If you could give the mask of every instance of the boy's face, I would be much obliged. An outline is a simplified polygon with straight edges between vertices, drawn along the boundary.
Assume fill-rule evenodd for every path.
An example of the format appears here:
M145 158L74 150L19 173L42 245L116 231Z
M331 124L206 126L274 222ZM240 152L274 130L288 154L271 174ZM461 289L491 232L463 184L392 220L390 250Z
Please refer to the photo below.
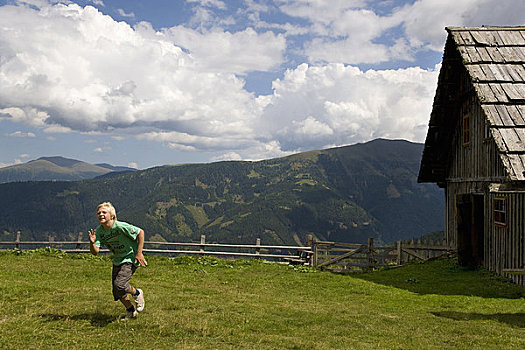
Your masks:
M109 223L112 219L109 208L107 207L100 207L98 211L97 212L97 217L99 222L103 225Z

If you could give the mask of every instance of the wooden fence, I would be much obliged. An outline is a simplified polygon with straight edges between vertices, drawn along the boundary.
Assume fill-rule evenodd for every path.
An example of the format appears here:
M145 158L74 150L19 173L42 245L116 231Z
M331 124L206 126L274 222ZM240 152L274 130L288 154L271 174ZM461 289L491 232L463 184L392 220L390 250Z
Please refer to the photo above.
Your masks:
M305 246L265 245L261 245L261 240L257 238L255 244L234 244L206 243L206 236L202 234L200 242L174 242L152 241L144 241L143 253L159 254L171 256L183 254L194 255L194 254L203 255L231 256L257 258L264 258L270 260L281 260L293 263L308 263L311 259L311 247ZM44 246L60 249L68 253L89 253L89 241L83 241L83 232L80 232L76 241L55 241L51 238L47 241L22 241L20 232L18 230L15 241L0 241L0 246L5 246L6 248L27 249L33 249ZM108 250L102 248L101 253L108 253Z
M318 268L324 268L337 271L358 271L386 266L399 266L407 262L418 260L423 261L452 253L456 251L444 242L420 241L399 241L394 244L382 246L375 246L373 238L369 238L368 244L357 244L321 241L312 241L312 260L311 265Z
M443 242L399 241L394 244L383 246L375 246L372 238L368 239L368 244L357 244L314 240L310 234L304 246L269 245L262 245L260 239L256 240L255 244L234 244L206 243L206 237L202 234L200 242L174 243L176 242L145 241L143 253L159 254L171 256L183 254L196 255L209 255L258 258L285 261L291 263L308 265L318 268L349 272L376 268L384 266L399 266L407 262L415 260L425 260L454 252L454 250ZM0 246L19 249L33 249L43 246L47 246L63 250L68 253L89 253L89 242L83 240L83 235L80 231L77 241L55 241L51 238L47 241L22 241L20 232L18 230L15 241L0 241ZM103 248L102 253L108 253Z

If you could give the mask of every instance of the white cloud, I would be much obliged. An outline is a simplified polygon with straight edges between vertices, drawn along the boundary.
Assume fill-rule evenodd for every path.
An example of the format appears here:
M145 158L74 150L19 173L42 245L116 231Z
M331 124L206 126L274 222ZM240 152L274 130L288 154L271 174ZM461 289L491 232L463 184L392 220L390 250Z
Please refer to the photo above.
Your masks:
M512 25L523 25L525 10L525 2L521 0L464 0L460 1L454 0L442 0L438 1L430 0L421 0L415 2L412 6L408 6L393 15L403 21L403 25L410 42L414 46L426 45L433 50L439 51L443 50L445 33L444 28L450 26ZM429 16L433 17L431 21L426 20Z
M72 131L93 132L111 132L115 130L125 130L130 133L141 133L145 130L175 131L189 134L215 136L225 133L246 133L258 107L253 95L243 89L244 81L229 73L211 72L211 63L199 60L198 54L192 55L185 53L165 36L142 25L135 30L122 22L117 22L92 7L58 4L39 8L7 6L0 7L2 57L0 68L0 115L14 121L47 128L48 132ZM282 40L270 32L259 37L254 31L247 30L238 34L220 33L209 34L228 47L230 38L236 48L227 54L243 53L240 47L244 45L262 60L255 69L262 69L276 64L269 55L263 55L259 46ZM245 54L235 67L246 72L247 63L243 67L242 59L256 61ZM206 44L207 37L196 36ZM226 66L226 62L218 62L217 67Z
M229 152L220 156L212 157L212 159L211 160L215 162L218 161L232 161L230 160L238 161L244 159L238 153L234 152Z
M121 9L117 9L117 13L118 12L120 16L130 18L135 18L135 14L133 12L127 13L126 14L125 10Z
M358 64L363 63L373 64L396 59L412 61L418 51L430 49L436 51L442 51L446 36L445 27L450 26L513 25L522 25L525 11L525 2L521 0L461 0L420 0L401 6L395 6L396 2L392 2L387 9L379 13L381 6L377 2L344 0L331 1L279 0L280 9L290 16L307 20L312 38L305 44L303 53L307 56L310 62L326 62ZM388 5L389 1L382 4Z
M482 24L473 21L486 21L490 24L516 24L521 18L509 9L523 12L525 2L492 0L438 1L420 0L399 8L373 10L365 0L282 0L260 3L247 0L245 10L235 14L248 16L252 28L242 27L238 17L217 17L213 11L226 12L226 2L193 0L196 27L179 26L156 31L150 23L142 22L133 27L104 15L94 8L68 4L50 5L43 1L31 6L0 6L0 120L29 125L49 133L67 133L80 132L93 135L105 135L116 141L133 137L163 144L170 149L187 152L206 152L215 154L214 160L239 159L258 159L282 156L297 151L349 144L382 137L424 141L437 80L437 71L414 68L391 70L362 70L355 66L359 63L377 63L394 59L413 60L419 50L442 50L445 36L444 25ZM249 72L260 71L276 74L286 64L291 67L283 77L273 82L273 94L257 97L245 89L245 77ZM309 39L301 51L313 64L287 63L288 55L297 54L298 42L291 42L298 36ZM271 22L269 14L277 11L277 6L288 15L281 21ZM103 152L106 148L99 147L95 152ZM236 32L228 24L236 24Z
M31 132L27 132L17 131L9 134L6 134L7 137L26 138L33 138L37 136L33 133Z
M128 165L128 167L132 168L137 169L139 168L137 163L135 162L129 162Z
M355 67L338 64L331 64L324 66L310 66L303 64L293 70L289 70L283 79L274 81L275 93L257 127L258 130L265 130L267 135L274 135L284 151L324 148L327 146L349 144L380 137L391 138L401 138L420 142L424 140L436 84L438 71L434 70L429 71L418 68L380 71L371 70L364 72Z
M226 6L225 2L218 0L185 0L189 3L197 3L202 6L210 7L214 7L222 10L226 9L227 6Z
M220 72L242 74L252 71L266 71L274 69L283 62L283 56L286 46L284 35L277 35L270 31L260 34L250 27L235 33L231 33L218 28L208 31L202 32L181 26L169 28L165 33L168 38L178 45L187 49L195 59L196 68L211 72Z

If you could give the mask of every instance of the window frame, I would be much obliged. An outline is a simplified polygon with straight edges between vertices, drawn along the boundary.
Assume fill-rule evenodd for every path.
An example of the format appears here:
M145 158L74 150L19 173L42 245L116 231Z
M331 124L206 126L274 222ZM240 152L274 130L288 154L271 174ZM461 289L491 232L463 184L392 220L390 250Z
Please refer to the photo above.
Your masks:
M462 122L462 142L463 146L470 146L472 138L472 114L469 112L463 115Z
M487 142L488 141L492 139L492 134L489 123L488 122L484 117L483 120L483 141Z
M498 196L493 198L493 206L492 208L493 222L495 226L504 227L508 226L509 213L508 206L508 197L504 196ZM496 203L502 203L502 206L501 206Z

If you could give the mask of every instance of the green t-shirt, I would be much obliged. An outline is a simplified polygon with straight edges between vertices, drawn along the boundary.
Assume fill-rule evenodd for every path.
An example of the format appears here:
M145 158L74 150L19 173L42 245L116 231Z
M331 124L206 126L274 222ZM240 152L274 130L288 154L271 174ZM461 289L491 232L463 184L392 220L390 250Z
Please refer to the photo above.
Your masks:
M112 227L106 230L100 225L96 230L96 240L94 244L99 248L102 244L114 254L114 257L112 261L114 265L119 265L126 262L134 263L138 247L138 242L137 237L140 231L140 228L125 222L115 221Z

